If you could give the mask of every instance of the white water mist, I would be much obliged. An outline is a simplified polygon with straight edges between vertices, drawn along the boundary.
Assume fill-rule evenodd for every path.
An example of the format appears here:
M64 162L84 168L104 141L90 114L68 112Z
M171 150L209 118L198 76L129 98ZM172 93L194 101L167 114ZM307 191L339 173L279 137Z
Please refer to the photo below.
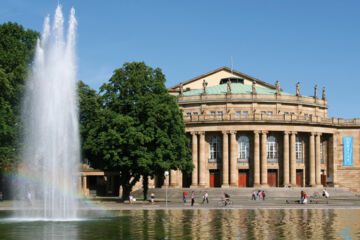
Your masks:
M23 113L24 127L24 142L23 163L20 168L19 175L23 179L19 195L25 198L30 191L31 197L31 202L24 202L29 206L23 214L24 217L31 218L56 219L76 219L77 209L78 179L80 156L80 147L78 117L78 104L76 82L76 64L75 43L77 22L75 16L75 9L71 9L66 37L64 35L64 19L60 4L56 10L52 25L50 25L50 16L45 17L43 31L37 43L33 66L27 82Z

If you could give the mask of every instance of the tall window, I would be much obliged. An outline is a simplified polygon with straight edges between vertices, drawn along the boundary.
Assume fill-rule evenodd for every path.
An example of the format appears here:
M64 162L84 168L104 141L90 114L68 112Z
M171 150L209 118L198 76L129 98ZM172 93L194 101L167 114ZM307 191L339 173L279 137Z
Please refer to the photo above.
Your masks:
M303 145L301 140L297 135L296 138L296 162L301 163L303 162Z
M220 138L218 137L212 137L209 144L209 162L215 162L220 161L220 143L221 145Z
M320 154L321 164L324 164L325 163L323 155L323 142L321 142L320 145Z
M249 146L250 146L248 137L244 136L240 136L238 139L238 150L239 148L238 157L238 161L241 162L249 162Z
M277 139L273 136L269 136L267 139L267 158L268 162L278 162L278 144Z

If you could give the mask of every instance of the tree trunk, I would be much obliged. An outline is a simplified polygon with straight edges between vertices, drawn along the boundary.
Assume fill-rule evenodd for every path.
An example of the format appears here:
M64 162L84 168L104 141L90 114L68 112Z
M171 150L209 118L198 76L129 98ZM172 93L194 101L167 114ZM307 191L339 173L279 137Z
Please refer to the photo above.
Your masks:
M143 188L144 200L147 200L148 186L149 181L148 180L148 176L143 176Z
M122 200L124 201L129 200L129 198L131 191L132 187L128 184L123 184L121 185L122 187Z

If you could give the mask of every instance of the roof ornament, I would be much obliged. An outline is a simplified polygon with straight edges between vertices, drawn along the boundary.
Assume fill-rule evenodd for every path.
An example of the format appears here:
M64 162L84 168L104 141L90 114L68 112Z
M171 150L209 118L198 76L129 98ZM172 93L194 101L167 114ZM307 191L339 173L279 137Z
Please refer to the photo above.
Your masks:
M180 83L180 92L179 96L182 97L183 95L183 83Z
M275 84L276 88L276 95L280 95L281 93L279 80L278 82L277 80Z
M252 83L252 93L253 95L257 94L255 84L256 86L256 82L255 79Z
M296 96L301 96L300 89L300 82L297 82L296 87Z
M317 99L317 90L318 86L316 84L314 87L314 98Z
M227 82L227 94L230 95L231 93L231 83L230 78Z
M322 95L322 100L326 100L325 86L324 88L323 86Z
M205 80L204 78L203 80L203 84L202 82L203 90L202 95L206 95L206 88L208 84Z

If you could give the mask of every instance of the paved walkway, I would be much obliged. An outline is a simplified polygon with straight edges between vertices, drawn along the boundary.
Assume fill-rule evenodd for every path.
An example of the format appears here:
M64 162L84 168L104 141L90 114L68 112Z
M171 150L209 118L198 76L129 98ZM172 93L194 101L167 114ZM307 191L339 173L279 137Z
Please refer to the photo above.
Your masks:
M209 204L205 203L203 204L196 201L193 207L188 203L179 202L172 201L167 204L163 199L159 200L154 203L139 201L132 204L118 202L119 199L113 198L105 199L101 199L85 200L80 203L80 209L85 210L146 210L169 209L184 209L188 210L193 209L360 209L360 199L335 198L331 199L321 199L313 200L317 203L302 204L296 203L297 199L293 199L287 200L291 203L287 203L285 199L278 198L276 199L258 200L254 201L250 200L235 200L232 205L224 207L218 207L217 204L218 200L210 201ZM0 211L9 210L14 211L23 209L20 207L16 207L16 201L5 201L0 203ZM28 207L24 207L24 209L28 209Z

